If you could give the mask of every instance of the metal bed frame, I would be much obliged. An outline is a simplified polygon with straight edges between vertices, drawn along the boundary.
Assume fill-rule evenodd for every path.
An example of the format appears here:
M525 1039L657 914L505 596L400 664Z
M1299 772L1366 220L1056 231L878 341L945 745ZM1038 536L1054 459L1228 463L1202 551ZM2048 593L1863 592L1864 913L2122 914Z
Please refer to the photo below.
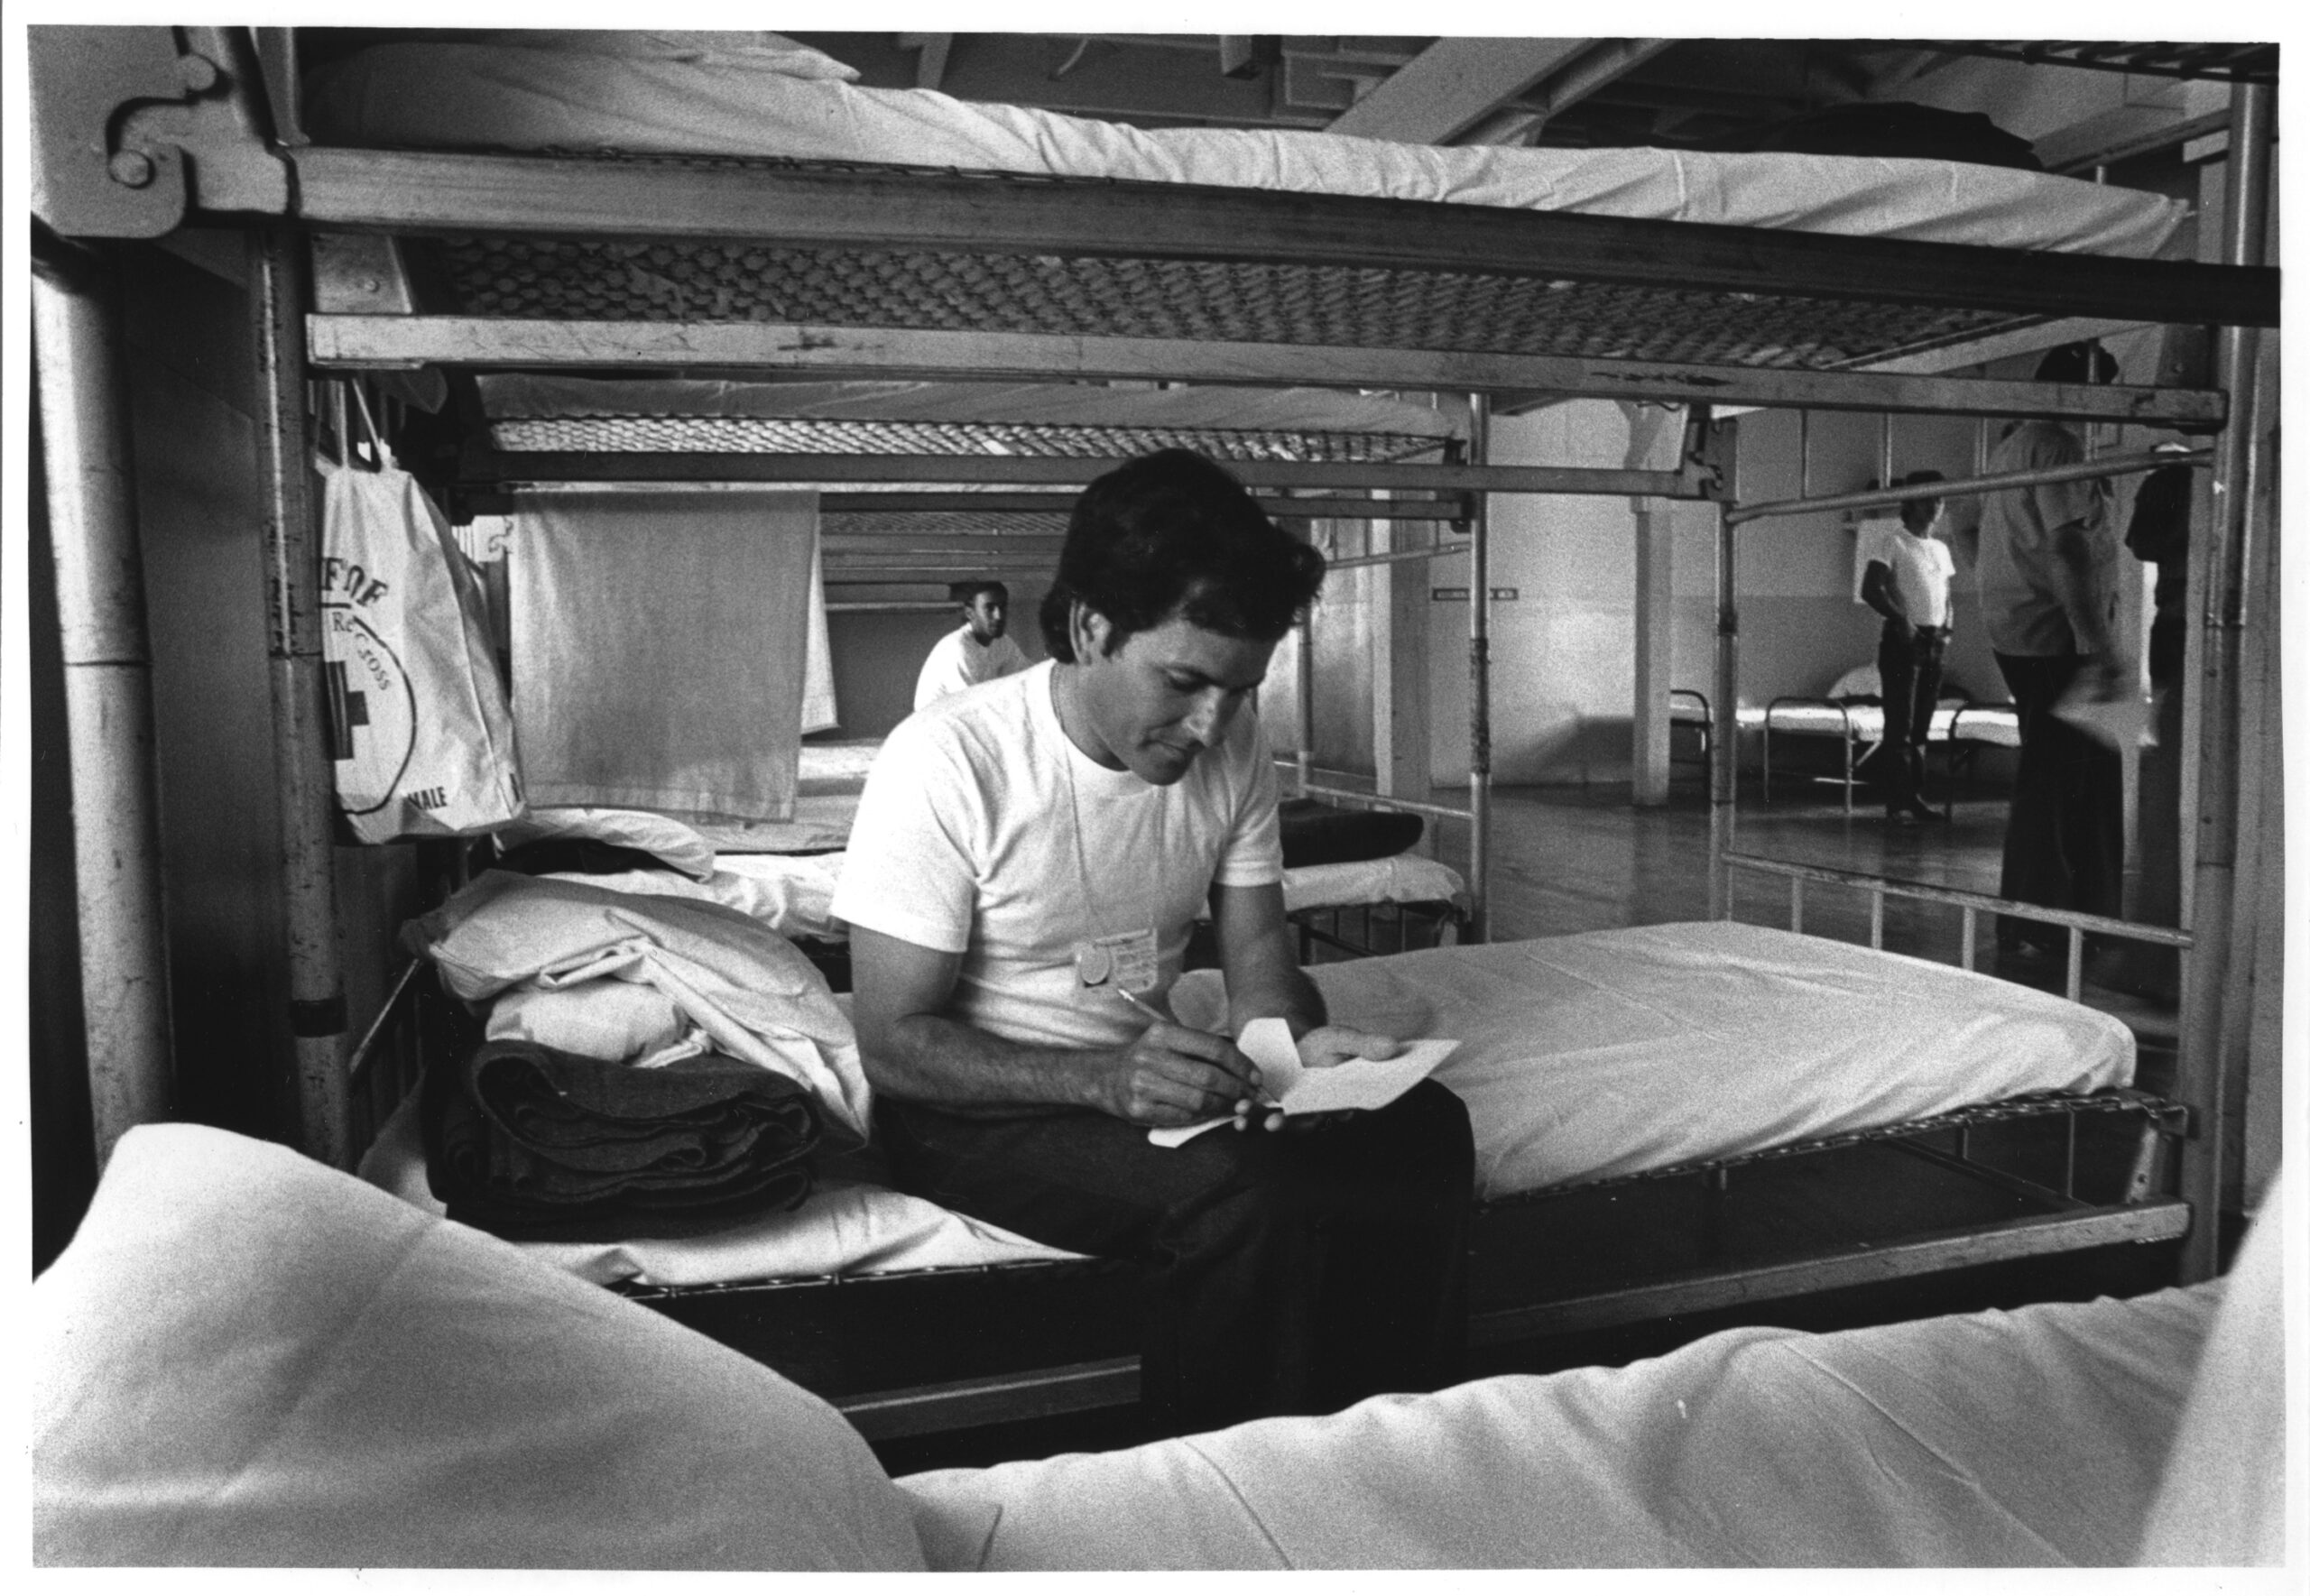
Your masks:
M1764 515L1899 501L1900 493L1742 505L1711 403L2137 421L2215 432L2204 536L2193 540L2185 933L1954 895L1965 913L2022 914L2068 930L2072 993L2088 930L2180 946L2185 965L2179 1104L2130 1104L2169 1152L2187 1139L2173 1196L2155 1158L2117 1202L2093 1203L1985 1168L1977 1183L2033 1205L2024 1222L1978 1224L1901 1243L1870 1236L1816 1255L1608 1289L1586 1307L1542 1302L1478 1316L1476 1340L1820 1291L1863 1280L2119 1243L2178 1240L2184 1280L2214 1272L2225 1096L2244 1056L2230 953L2252 925L2237 891L2241 782L2260 778L2260 748L2241 742L2242 641L2257 625L2275 475L2258 405L2259 328L2277 325L2277 274L2261 262L2275 91L2252 83L2234 88L2224 266L2141 262L1379 200L784 163L457 154L319 148L297 141L291 36L264 31L51 29L69 49L33 41L48 223L65 236L163 237L189 222L243 230L257 309L276 757L282 773L291 1044L310 1153L348 1167L363 1133L356 1096L385 1097L421 1040L420 1003L388 1004L350 1049L337 927L307 412L311 375L437 365L1135 378L1427 389L1470 393L1472 443L1460 461L1251 463L1241 473L1255 489L1404 490L1465 501L1470 578L1470 937L1484 938L1490 780L1488 494L1566 493L1697 500L1717 507L1718 641L1713 697L1709 913L1729 917L1735 869L1788 876L1800 925L1803 885L1825 873L1741 853L1735 845L1739 528ZM165 1110L166 1021L133 996L158 967L156 857L133 637L125 673L68 650L68 676L125 707L107 739L96 697L71 701L76 789L114 831L112 863L82 871L90 1053L99 1147ZM48 240L36 299L43 403L73 447L50 457L62 587L134 539L132 512L79 461L125 457L103 284L79 253ZM767 272L901 280L895 326L865 309L820 319L699 319L571 294L552 315L528 300L484 314L456 296L517 263L570 263L587 292L637 249L724 273L753 248ZM2058 387L1868 368L1949 363L2010 335L2211 320L2222 328L2215 388ZM1691 404L1679 467L1665 473L1493 466L1485 450L1491 405L1542 393ZM901 491L954 481L955 462L821 455L588 456L535 452L462 461L459 483L481 489L520 478L848 482ZM1115 1401L1134 1380L1120 1359L1083 1370L999 1374L910 1396L847 1393L854 1411L891 1425ZM1509 344L1332 327L1292 301L1376 281L1484 313ZM970 480L1021 486L1081 484L1107 459L978 460ZM422 299L401 248L432 238L452 290ZM1038 325L1018 304L1098 305L1086 325ZM2039 472L1941 484L1952 494L2053 479ZM1659 324L1676 335L1600 354L1630 328ZM1934 890L1871 882L1880 927L1884 896L1931 897ZM1139 296L1127 318L1107 313L1107 291ZM1733 1163L1696 1176L1723 1193Z

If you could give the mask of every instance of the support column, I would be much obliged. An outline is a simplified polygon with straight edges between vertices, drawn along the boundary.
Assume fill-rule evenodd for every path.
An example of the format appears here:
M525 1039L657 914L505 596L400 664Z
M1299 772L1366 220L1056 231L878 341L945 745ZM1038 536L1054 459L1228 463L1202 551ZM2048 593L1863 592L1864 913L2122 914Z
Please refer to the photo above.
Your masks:
M39 405L58 595L66 703L84 1018L97 1158L100 1171L120 1137L136 1125L166 1119L172 1109L173 1063L150 650L116 284L106 260L50 236L36 238L32 286Z
M1427 802L1432 785L1428 661L1431 564L1414 558L1374 567L1381 590L1374 606L1372 725L1376 790L1381 794ZM1409 522L1387 521L1372 522L1373 553L1398 553L1418 546L1425 534Z
M269 599L269 661L275 771L279 791L289 1027L302 1148L310 1157L341 1168L351 1167L350 1084L344 1060L347 1018L337 943L333 841L334 767L326 724L319 529L311 492L310 448L307 430L302 240L293 233L252 233L249 245L259 399L258 465L266 496L264 535Z
M2192 1134L2183 1163L2182 1195L2193 1204L2194 1224L2185 1241L2179 1278L2185 1284L2213 1277L2218 1266L2217 1219L2227 1180L2223 1155L2233 1079L2243 1071L2247 1015L2229 1012L2228 995L2236 928L2243 732L2241 687L2247 631L2263 613L2248 578L2259 557L2254 540L2271 533L2256 514L2258 492L2270 470L2258 377L2262 342L2258 328L2225 328L2217 344L2218 383L2231 397L2229 420L2215 451L2208 535L2192 540L2190 595L2202 635L2191 653L2195 669L2185 704L2185 755L2194 754L2194 774L2185 765L2185 807L2195 821L2184 843L2191 890L2185 921L2194 944L2185 953L2176 1093L2193 1107ZM2259 264L2263 257L2276 105L2272 87L2240 84L2233 88L2222 250L2225 264Z
M1634 662L1631 733L1632 801L1638 806L1654 807L1667 804L1670 783L1669 690L1673 684L1673 574L1674 532L1670 503L1666 500L1631 499L1635 531Z
M1719 503L1707 506L1715 521L1717 618L1714 689L1711 709L1709 918L1728 919L1732 914L1731 872L1725 856L1734 845L1739 745L1737 708L1738 652L1737 579L1735 529Z
M1489 493L1479 492L1471 495L1473 513L1470 527L1470 634L1469 915L1467 939L1477 944L1490 940L1488 875L1490 858L1490 808L1492 752L1490 680ZM1490 395L1477 392L1470 396L1470 460L1474 465L1489 465Z

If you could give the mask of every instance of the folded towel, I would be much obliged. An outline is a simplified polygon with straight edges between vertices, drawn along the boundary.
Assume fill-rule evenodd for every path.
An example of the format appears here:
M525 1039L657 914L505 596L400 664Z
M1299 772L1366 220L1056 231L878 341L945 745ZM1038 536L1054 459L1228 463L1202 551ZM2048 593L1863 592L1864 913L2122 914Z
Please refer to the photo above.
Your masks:
M522 1039L501 1038L474 1048L462 1066L430 1071L419 1107L430 1185L452 1219L516 1240L595 1240L697 1234L802 1201L811 1189L811 1158L827 1144L826 1124L813 1093L789 1076L711 1052L649 1070L590 1059Z

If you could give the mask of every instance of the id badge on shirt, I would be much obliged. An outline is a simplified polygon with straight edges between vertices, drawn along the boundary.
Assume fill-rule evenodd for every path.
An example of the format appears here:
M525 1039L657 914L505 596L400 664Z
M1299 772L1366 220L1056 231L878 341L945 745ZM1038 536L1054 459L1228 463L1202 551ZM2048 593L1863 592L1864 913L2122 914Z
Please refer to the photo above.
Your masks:
M1135 931L1102 936L1085 940L1076 946L1076 963L1079 983L1086 987L1118 986L1132 992L1144 992L1156 985L1160 971L1156 935L1151 927Z

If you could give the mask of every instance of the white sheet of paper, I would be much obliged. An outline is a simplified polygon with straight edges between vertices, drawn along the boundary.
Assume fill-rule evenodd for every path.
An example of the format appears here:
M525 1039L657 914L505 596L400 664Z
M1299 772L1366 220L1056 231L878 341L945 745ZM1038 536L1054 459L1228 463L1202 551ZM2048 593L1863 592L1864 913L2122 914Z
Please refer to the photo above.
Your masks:
M1238 1047L1261 1070L1263 1084L1287 1115L1384 1107L1428 1075L1459 1046L1456 1039L1431 1038L1407 1042L1400 1053L1390 1059L1354 1059L1327 1067L1307 1068L1300 1062L1286 1022L1278 1017L1252 1021L1238 1038ZM1160 1147L1175 1148L1206 1130L1229 1123L1233 1116L1219 1116L1188 1126L1150 1130L1149 1139Z

